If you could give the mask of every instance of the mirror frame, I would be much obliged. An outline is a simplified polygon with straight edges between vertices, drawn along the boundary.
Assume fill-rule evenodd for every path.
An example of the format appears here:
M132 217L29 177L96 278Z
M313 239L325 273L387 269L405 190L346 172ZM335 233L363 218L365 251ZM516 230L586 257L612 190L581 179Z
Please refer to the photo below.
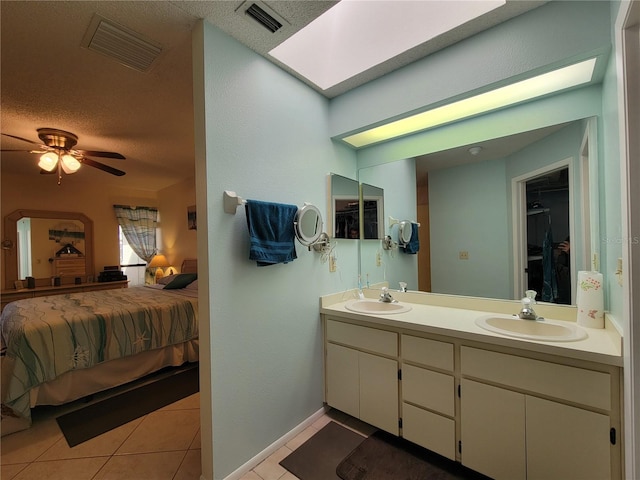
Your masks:
M83 213L70 212L19 209L7 215L4 220L4 226L5 232L3 243L7 242L8 247L3 247L5 267L5 289L9 289L18 278L17 234L17 221L24 217L50 219L75 220L82 222L84 226L85 238L85 277L94 277L93 229L93 221ZM50 285L50 278L36 278L36 286Z
M320 210L313 204L306 203L301 207L299 208L295 216L294 227L296 237L303 246L310 246L316 243L323 233L323 219ZM311 233L304 231L306 224L304 221L305 216L309 217L312 213L316 215L315 222L315 231Z

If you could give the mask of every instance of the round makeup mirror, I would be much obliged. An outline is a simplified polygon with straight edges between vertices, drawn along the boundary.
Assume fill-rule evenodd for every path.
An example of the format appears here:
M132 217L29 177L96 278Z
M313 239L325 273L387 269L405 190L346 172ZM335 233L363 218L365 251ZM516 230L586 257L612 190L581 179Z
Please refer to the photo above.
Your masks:
M318 208L314 205L306 203L301 207L300 207L297 212L294 223L295 235L299 242L305 246L310 246L317 242L323 233L323 223L322 216Z
M412 233L412 225L410 221L404 220L399 222L398 239L400 245L404 245L408 244L411 239Z

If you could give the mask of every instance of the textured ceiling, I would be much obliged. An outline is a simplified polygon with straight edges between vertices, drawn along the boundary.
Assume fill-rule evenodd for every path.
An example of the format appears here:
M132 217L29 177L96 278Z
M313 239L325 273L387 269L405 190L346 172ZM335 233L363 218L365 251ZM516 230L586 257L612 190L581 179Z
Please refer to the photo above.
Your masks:
M333 5L334 1L268 1L268 5L289 23L275 35L237 11L245 1L94 1L4 1L0 3L1 64L0 91L1 108L0 120L1 132L38 141L36 128L49 127L74 132L79 138L77 148L88 150L107 150L122 153L127 160L98 159L103 163L128 172L124 177L116 177L92 168L84 167L67 181L100 182L103 186L115 185L125 188L158 190L194 175L194 158L191 47L191 30L203 18L270 60L268 51ZM105 17L162 45L164 51L148 72L143 73L124 66L112 59L82 46L82 41L95 15ZM330 98L371 80L543 3L518 0L413 50L322 93ZM28 153L4 152L0 158L2 171L37 175L36 156ZM33 146L2 136L2 149L28 149Z

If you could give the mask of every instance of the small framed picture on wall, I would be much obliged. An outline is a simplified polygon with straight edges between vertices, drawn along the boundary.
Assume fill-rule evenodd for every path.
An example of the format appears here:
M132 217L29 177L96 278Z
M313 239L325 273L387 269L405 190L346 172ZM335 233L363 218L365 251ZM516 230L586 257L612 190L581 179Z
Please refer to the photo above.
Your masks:
M192 204L192 206L187 207L187 211L188 229L191 230L196 230L197 228L196 206Z

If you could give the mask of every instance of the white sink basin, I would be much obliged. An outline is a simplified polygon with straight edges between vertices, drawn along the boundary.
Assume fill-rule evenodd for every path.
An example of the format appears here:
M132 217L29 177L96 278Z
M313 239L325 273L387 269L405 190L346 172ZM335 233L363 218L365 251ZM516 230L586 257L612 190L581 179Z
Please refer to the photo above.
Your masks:
M484 316L476 319L475 323L483 329L504 335L532 340L565 342L581 340L587 337L587 333L579 327L570 323L558 322L547 320L524 320L514 316Z
M345 304L345 308L351 311L369 314L395 314L407 312L411 310L410 306L395 302L391 303L387 303L372 299L359 299L355 300L351 300Z

